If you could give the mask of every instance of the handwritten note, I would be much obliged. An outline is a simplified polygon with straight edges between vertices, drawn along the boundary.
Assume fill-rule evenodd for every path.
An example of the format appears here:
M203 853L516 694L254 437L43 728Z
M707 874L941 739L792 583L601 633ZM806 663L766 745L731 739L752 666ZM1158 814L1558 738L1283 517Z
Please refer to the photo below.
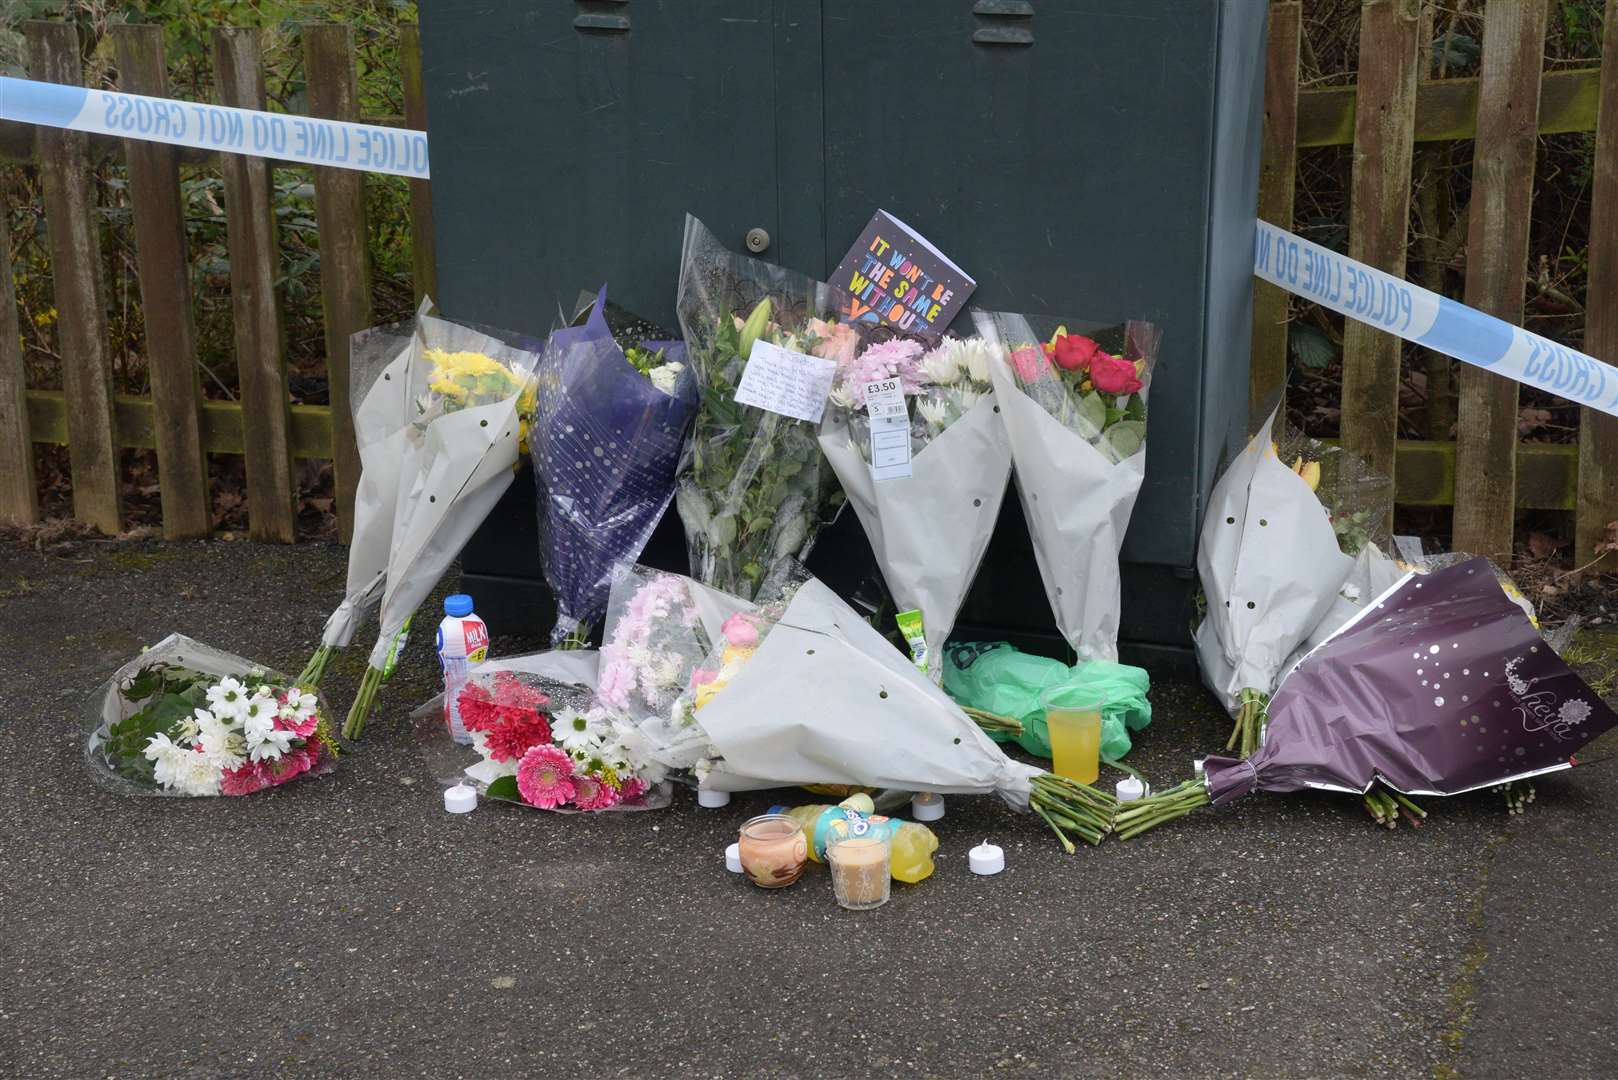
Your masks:
M874 481L884 481L912 476L912 465L909 416L901 384L895 378L866 383L864 393L870 428L870 461Z
M836 370L835 361L787 350L764 341L756 341L734 395L734 401L808 422L820 423Z

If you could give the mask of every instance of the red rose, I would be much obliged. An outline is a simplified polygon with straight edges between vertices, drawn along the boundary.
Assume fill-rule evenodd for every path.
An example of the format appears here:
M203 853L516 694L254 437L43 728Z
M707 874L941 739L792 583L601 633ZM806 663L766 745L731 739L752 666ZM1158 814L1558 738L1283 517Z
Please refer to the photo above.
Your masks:
M1106 355L1093 340L1083 336L1071 334L1056 338L1053 348L1049 354L1056 365L1068 371L1084 370L1090 367L1095 357L1099 355Z
M1135 393L1143 387L1134 362L1102 352L1097 352L1091 363L1090 375L1097 389L1105 393L1120 395Z

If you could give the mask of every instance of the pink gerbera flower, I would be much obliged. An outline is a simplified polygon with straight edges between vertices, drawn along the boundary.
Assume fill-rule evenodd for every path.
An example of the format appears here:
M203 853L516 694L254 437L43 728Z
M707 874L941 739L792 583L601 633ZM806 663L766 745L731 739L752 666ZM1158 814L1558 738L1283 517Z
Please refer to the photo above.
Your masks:
M583 774L575 778L574 802L580 810L603 810L615 805L620 801L619 791L609 784L590 774Z
M537 807L551 809L571 801L575 797L574 764L564 751L553 744L533 746L523 756L517 767L516 780L519 791L524 801Z
M624 781L619 792L620 800L625 803L631 803L642 799L649 789L649 785L642 779L638 777L631 777Z

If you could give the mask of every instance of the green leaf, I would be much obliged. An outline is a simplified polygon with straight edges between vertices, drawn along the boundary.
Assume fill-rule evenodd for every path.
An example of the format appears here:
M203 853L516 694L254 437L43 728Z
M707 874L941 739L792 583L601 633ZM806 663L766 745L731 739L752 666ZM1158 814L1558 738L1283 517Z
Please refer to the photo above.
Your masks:
M515 776L503 776L496 779L489 784L485 793L486 798L504 801L523 802L516 780Z
M1294 355L1300 365L1311 370L1320 370L1328 367L1337 355L1337 346L1325 332L1318 327L1308 324L1293 323L1289 336L1289 344Z
M1144 422L1146 418L1146 406L1144 400L1139 393L1134 393L1130 398L1125 410L1126 419Z
M1106 418L1106 406L1099 393L1092 391L1081 398L1078 403L1078 414L1080 423L1087 426L1082 430L1092 430L1099 433L1104 426Z
M1144 442L1145 434L1145 424L1135 421L1121 421L1108 429L1103 436L1104 450L1114 462L1119 462L1127 459L1139 451Z

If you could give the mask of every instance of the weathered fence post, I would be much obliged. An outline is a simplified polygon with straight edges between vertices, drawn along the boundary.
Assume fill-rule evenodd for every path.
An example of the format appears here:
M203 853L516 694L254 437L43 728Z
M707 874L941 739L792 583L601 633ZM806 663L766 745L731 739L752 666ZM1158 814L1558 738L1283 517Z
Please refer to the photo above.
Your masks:
M39 519L34 463L26 396L26 373L20 339L8 231L4 219L0 217L0 524L15 526L30 525ZM5 200L0 202L0 211L8 207L10 192L4 192Z
M176 151L168 144L130 138L123 142L128 171L153 407L153 419L164 535L172 540L206 537L211 529L208 477L200 430L201 404L183 208ZM151 24L116 24L111 29L122 90L161 98L167 95L162 26Z
M1618 0L1606 0L1603 56L1595 147L1595 165L1591 204L1589 267L1586 312L1586 352L1610 363L1618 363L1618 220ZM1605 539L1607 524L1618 519L1618 417L1589 408L1581 409L1576 520L1575 567L1593 563L1597 546ZM1602 569L1618 569L1618 556L1606 555L1601 562Z
M356 442L350 396L350 335L368 327L372 318L363 172L318 166L314 170L322 294L332 436L335 501L340 541L351 539L354 517L354 498L361 466ZM360 118L352 29L338 24L307 24L302 29L310 114L325 119L356 121Z
M1513 323L1522 322L1547 14L1547 0L1491 0L1486 10L1469 222L1465 303ZM1459 379L1453 543L1455 548L1508 563L1512 552L1516 493L1518 383L1471 365L1462 365Z
M290 411L277 280L280 268L272 203L273 186L270 165L265 159L223 152L220 159L225 188L235 340L242 409L250 536L256 539L290 543L294 538L293 487L288 435ZM219 28L214 31L215 77L221 104L264 111L266 99L258 31L251 29Z
M35 132L51 251L51 266L59 329L75 519L114 535L121 529L121 486L107 326L102 298L102 267L94 209L94 178L87 162L84 134L40 125ZM82 67L77 29L71 24L30 20L24 27L30 53L30 76L38 80L82 86Z
M1283 0L1270 6L1264 99L1264 124L1259 191L1258 217L1281 228L1292 229L1297 159L1296 148L1299 56L1301 37L1301 7L1297 0ZM1286 379L1288 355L1288 292L1267 282L1255 283L1249 402L1249 432L1254 431L1266 418L1261 414Z
M409 180L410 216L413 253L413 286L417 304L426 296L436 297L436 246L433 224L430 180ZM427 122L422 73L422 56L419 30L418 26L401 27L400 57L406 125L409 129L426 131Z
M1409 214L1419 51L1420 6L1418 0L1366 0L1362 5L1348 255L1403 279L1409 242ZM1344 446L1364 458L1375 474L1394 476L1398 433L1402 339L1354 318L1345 321L1341 427Z

